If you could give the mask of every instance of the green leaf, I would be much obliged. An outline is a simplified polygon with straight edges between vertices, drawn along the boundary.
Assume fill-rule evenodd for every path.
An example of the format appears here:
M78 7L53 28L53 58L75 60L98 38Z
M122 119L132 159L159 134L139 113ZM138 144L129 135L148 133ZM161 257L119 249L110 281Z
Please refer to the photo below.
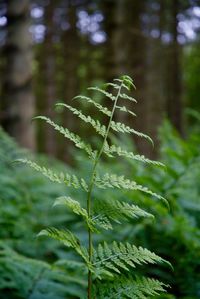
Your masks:
M122 175L123 176L117 176L116 174L112 174L106 173L105 175L101 177L98 175L96 176L95 183L96 186L103 189L110 188L116 188L128 190L137 190L148 194L160 200L163 200L167 206L168 208L169 206L169 205L166 199L160 195L156 194L158 193L153 192L146 187L139 185L134 181L127 179Z
M120 273L122 270L129 271L129 268L134 268L138 265L147 264L167 263L166 264L171 266L171 264L167 261L150 251L141 247L137 248L136 246L129 243L124 244L120 242L118 243L114 241L112 245L108 245L105 241L103 244L99 244L98 247L97 252L95 252L95 259L93 263L94 269L98 274L102 268L108 271Z
M121 156L135 160L146 163L162 167L164 167L166 166L162 163L158 161L154 161L147 158L143 155L136 155L132 152L129 152L124 149L123 149L119 146L111 145L110 147L107 142L106 142L104 146L104 152L111 157L113 157L112 154L115 153L119 156Z
M38 237L45 236L47 236L51 238L59 241L63 244L68 247L72 247L85 261L87 264L88 266L89 264L89 260L88 256L87 249L83 247L80 245L80 241L71 231L67 230L60 230L56 228L52 227L51 227L41 231L38 235Z
M74 200L70 197L63 196L58 198L57 198L53 206L62 205L66 206L67 207L72 210L75 214L82 216L83 218L86 222L88 226L93 232L97 232L97 230L95 228L96 223L89 217L86 209L82 208L79 202L75 200Z
M60 184L64 184L68 186L68 187L72 187L76 189L82 188L84 191L88 191L88 186L84 179L79 180L75 175L71 175L67 173L62 173L62 172L58 174L47 168L43 166L41 166L34 162L26 159L18 159L14 161L29 165L30 167L39 172L52 181Z
M133 134L146 139L152 143L153 145L153 140L147 135L143 133L139 132L120 122L111 121L111 127L114 131L124 133L133 133Z
M125 112L132 115L132 116L136 116L137 115L133 112L129 110L124 106L116 106L116 110L117 109L122 112Z
M116 97L110 93L98 87L89 87L88 90L98 91L99 92L106 96L108 98L112 100L113 101L115 101Z
M132 97L127 95L128 94L122 93L120 93L119 97L120 95L120 98L131 101L132 102L137 103L137 100L136 99Z
M79 95L73 98L76 99L81 99L87 101L87 102L92 104L101 112L106 115L110 117L111 115L111 111L106 107L105 107L91 99L91 98L85 96Z
M110 198L108 199L95 200L94 207L94 212L99 215L105 216L109 219L114 221L120 224L122 220L124 220L141 217L155 218L152 214L148 213L137 206L120 200Z
M67 128L63 128L63 127L58 125L55 123L50 119L44 116L38 116L33 119L38 119L46 121L46 123L50 124L56 131L60 132L63 136L67 138L75 144L75 146L86 151L89 156L94 159L96 156L96 152L92 150L90 144L86 144L81 138L81 137L74 133L69 131Z
M63 103L59 103L55 105L58 106L63 106L67 108L69 110L75 115L76 115L82 120L86 123L88 123L95 129L97 133L104 137L106 133L106 128L103 124L102 126L98 120L94 120L91 116L87 115L85 115L79 110L69 105Z
M133 299L148 299L153 296L157 296L165 292L167 287L170 287L155 279L135 276L134 279L131 275L127 276L122 275L120 278L116 278L112 281L103 282L103 283L99 282L96 286L96 295L98 299L126 299L128 298Z

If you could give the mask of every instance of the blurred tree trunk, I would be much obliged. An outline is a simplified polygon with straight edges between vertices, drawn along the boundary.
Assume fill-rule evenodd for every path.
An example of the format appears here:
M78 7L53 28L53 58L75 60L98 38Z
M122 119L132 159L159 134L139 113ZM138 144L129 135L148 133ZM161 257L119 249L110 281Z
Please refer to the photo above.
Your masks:
M54 104L56 100L56 81L55 83L56 77L56 61L55 63L56 57L55 49L54 32L54 22L53 20L55 8L55 2L51 1L47 6L46 4L45 13L45 20L46 32L43 47L43 60L44 58L43 65L44 84L45 92L45 109L44 114L51 118L51 119L55 119ZM45 127L45 152L55 157L57 152L56 132L51 126L47 125Z
M146 71L146 85L147 109L147 133L151 136L154 141L155 147L149 147L149 152L151 157L156 158L158 154L159 150L158 129L162 122L164 114L165 104L165 100L163 80L163 76L164 72L163 65L158 57L162 57L163 53L163 49L162 38L163 28L165 20L164 14L165 4L162 0L158 0L154 1L150 1L146 7L146 14L148 15L149 21L147 31L148 29L148 37L146 41L147 48L146 55L147 62ZM159 4L159 9L155 10L154 7L155 4Z
M101 8L103 12L105 19L104 24L104 28L107 37L104 49L104 54L102 63L104 66L104 78L105 82L109 82L118 76L116 56L118 50L116 47L119 45L116 41L116 36L118 39L120 27L117 12L117 6L119 2L119 0L115 1L116 0L108 0L110 1L103 0L101 3Z
M145 75L146 61L145 57L146 53L146 38L143 33L141 17L145 9L145 2L138 0L133 1L131 0L112 0L108 1L104 1L105 22L107 37L108 37L107 44L106 61L107 63L105 71L109 80L114 77L117 77L123 74L128 74L133 78L138 90L134 91L134 95L138 100L138 104L134 106L128 102L129 108L134 111L139 115L138 118L131 118L122 113L118 114L118 119L124 122L129 121L129 124L132 123L134 128L148 133L149 129L148 122L148 114L151 111L147 111L148 106L147 103L148 99L146 93L146 79ZM150 154L150 145L144 140L135 138L136 143L138 148L141 153Z
M153 55L148 52L148 39L144 33L143 30L142 16L146 11L146 7L144 1L137 0L133 1L129 0L129 6L127 11L129 18L129 23L128 32L125 34L130 34L131 38L130 44L127 57L128 57L127 63L129 67L129 74L133 77L137 90L133 92L138 102L136 105L132 106L133 111L135 111L138 116L132 120L133 126L138 130L147 134L152 135L151 132L152 124L149 123L149 116L153 111L150 104L151 99L149 97L147 85L148 83L147 73L148 59L147 55ZM137 147L140 153L144 154L150 157L152 156L152 147L150 143L145 139L136 137L135 139Z
M79 59L80 51L79 39L76 25L77 21L77 14L76 16L77 7L74 1L67 1L65 9L66 11L66 23L70 25L62 32L61 40L62 44L61 52L62 58L62 101L67 103L71 105L71 101L75 95L77 95L79 91L78 72ZM76 127L74 119L71 112L70 112L65 109L62 114L62 124L66 127L73 131ZM65 141L67 142L61 143L60 155L66 162L71 162L70 152L71 146L71 142Z
M179 132L183 135L183 106L182 97L181 62L181 47L178 42L178 22L179 4L179 0L171 0L171 17L172 15L171 27L172 41L169 47L168 57L168 64L167 71L168 77L167 84L167 112L168 116L172 123Z
M29 32L30 21L29 10L29 0L11 0L7 2L7 39L4 51L5 61L3 95L3 101L2 106L4 111L2 116L3 120L2 122L5 129L8 132L23 146L33 149L35 149L35 141L34 126L30 123L34 113L35 103L32 88L32 59L31 36Z

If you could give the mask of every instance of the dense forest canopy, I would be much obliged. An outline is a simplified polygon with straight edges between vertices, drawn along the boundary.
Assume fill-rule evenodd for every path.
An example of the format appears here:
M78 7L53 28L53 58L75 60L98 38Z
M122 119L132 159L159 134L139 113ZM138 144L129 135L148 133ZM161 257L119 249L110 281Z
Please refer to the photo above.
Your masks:
M63 158L64 145L51 141L57 138L53 132L47 128L43 129L39 126L36 133L29 121L33 115L46 113L50 116L59 117L52 111L52 107L55 102L61 99L66 102L70 102L72 98L87 86L110 80L122 74L126 73L133 77L138 89L135 94L139 99L138 112L143 115L143 122L138 119L133 120L137 128L141 129L157 139L157 130L162 121L164 116L168 116L177 129L182 135L186 134L188 121L184 113L184 107L199 108L196 90L198 86L198 77L195 72L199 65L198 49L199 49L200 8L198 0L189 1L172 0L162 1L158 0L134 1L127 0L87 1L38 1L0 1L0 24L1 32L0 36L1 54L1 122L4 128L14 136L23 145ZM157 153L147 145L136 140L139 150L151 156ZM62 121L71 127L77 127L70 115L66 114ZM19 130L24 132L23 137Z

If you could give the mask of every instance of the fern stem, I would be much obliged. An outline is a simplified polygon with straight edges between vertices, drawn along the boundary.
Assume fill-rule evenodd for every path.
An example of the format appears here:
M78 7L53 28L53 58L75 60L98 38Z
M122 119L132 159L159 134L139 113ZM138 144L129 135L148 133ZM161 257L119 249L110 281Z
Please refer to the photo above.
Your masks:
M108 125L106 131L101 148L100 148L99 152L96 157L94 163L92 170L92 173L90 181L87 199L87 207L88 217L91 218L91 208L92 200L91 196L94 184L94 182L96 174L96 169L100 158L103 152L105 143L106 143L108 136L110 130L111 124L114 114L121 91L123 84L123 82L122 82L117 94L115 98L114 104L112 109L111 114ZM89 262L92 263L92 249L93 245L92 238L92 232L90 228L88 226L88 246ZM90 270L88 272L88 299L92 299L92 274Z

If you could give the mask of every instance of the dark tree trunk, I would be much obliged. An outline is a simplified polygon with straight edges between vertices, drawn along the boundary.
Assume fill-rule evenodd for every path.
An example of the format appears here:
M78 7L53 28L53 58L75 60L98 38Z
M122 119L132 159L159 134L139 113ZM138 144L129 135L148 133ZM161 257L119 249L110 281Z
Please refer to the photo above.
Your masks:
M167 96L168 94L167 101L167 112L168 116L172 123L179 132L183 135L183 114L182 116L183 110L182 94L181 65L181 48L178 42L178 18L177 18L179 11L179 0L171 0L171 9L173 20L172 18L171 26L172 40L171 44L169 48L168 57L168 64L167 71L168 77Z
M116 1L112 0L113 1L105 1L104 9L106 18L105 20L106 24L106 32L108 37L107 44L107 50L106 54L107 58L107 63L106 72L108 79L125 74L131 75L137 87L137 91L133 95L138 98L138 104L134 106L130 105L130 109L137 112L139 116L138 118L130 118L121 113L117 116L119 120L124 122L128 121L134 127L142 131L147 131L148 126L147 117L148 119L147 103L147 99L145 91L145 45L146 41L142 31L141 15L144 10L144 5L143 1L137 0L134 1L130 0L120 0ZM140 152L145 153L149 153L149 145L144 140L135 138L136 143Z
M56 100L56 69L55 62L56 58L54 38L54 24L53 20L55 8L55 3L51 2L46 6L45 11L45 15L46 33L44 41L43 49L44 53L43 54L44 62L43 64L44 68L43 72L44 76L45 100L44 98L45 104L45 114L52 119L56 118L55 117L55 110L54 104ZM50 126L46 124L45 131L45 152L53 156L56 156L57 150L57 146L56 133L54 129Z
M62 76L62 101L67 103L71 105L73 97L77 95L79 91L78 73L78 69L80 50L79 39L77 30L76 26L77 20L77 14L76 16L77 7L73 1L68 1L68 2L65 8L66 12L66 20L69 24L70 27L63 31L61 38L62 42L62 46L61 51L63 65L61 66ZM62 114L63 118L63 125L73 131L77 128L74 118L71 113L65 109ZM67 139L65 143L61 143L60 154L61 158L70 163L71 162L70 151L71 147L71 143Z
M161 63L160 58L163 54L163 49L162 38L163 28L165 20L164 15L164 7L165 3L161 0L155 2L149 1L149 5L146 6L146 13L149 17L148 30L148 35L146 41L147 48L146 55L146 88L145 86L147 101L147 133L151 136L154 141L154 147L149 147L149 153L152 158L156 158L159 152L159 148L158 129L162 122L164 116L165 104L164 88L163 81L164 83L163 74L163 63ZM155 28L159 30L157 38L153 36L152 33ZM153 8L153 4L156 3L160 4L159 8L156 12Z
M29 14L29 0L11 0L7 2L7 39L4 51L5 61L2 108L3 108L2 118L3 118L2 122L5 129L11 135L23 146L33 149L35 149L35 141L34 126L30 123L34 113L35 103L32 88L32 57L31 36L29 32L30 19Z

